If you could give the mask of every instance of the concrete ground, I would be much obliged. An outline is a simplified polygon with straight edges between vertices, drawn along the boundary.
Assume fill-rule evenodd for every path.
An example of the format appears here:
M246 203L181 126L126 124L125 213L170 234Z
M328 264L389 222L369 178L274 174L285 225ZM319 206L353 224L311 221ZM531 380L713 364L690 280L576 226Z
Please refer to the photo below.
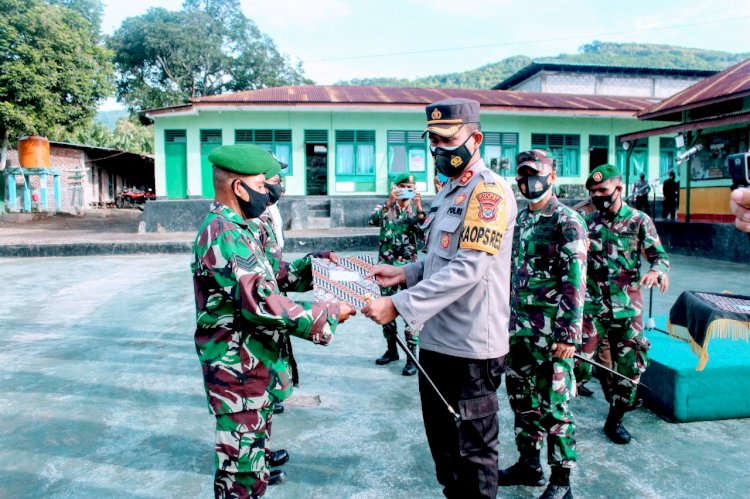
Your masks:
M3 282L0 310L0 498L211 497L213 418L208 414L192 338L194 309L188 255L0 259ZM416 379L400 376L403 360L381 368L372 362L385 349L380 328L360 315L341 327L333 344L324 348L302 341L294 341L303 384L286 404L287 411L275 419L272 446L289 450L288 483L269 489L268 498L379 497L441 497L421 424ZM590 498L660 498L745 497L750 483L750 419L678 424L667 423L644 408L627 415L626 424L636 437L628 447L610 444L600 430L608 408L596 386L594 397L574 400L580 463L572 478L576 496ZM667 295L654 297L654 314L665 314L681 290L731 291L750 295L749 266L678 256L673 257L672 289ZM511 415L504 387L500 389L500 464L504 467L516 461ZM542 488L514 487L500 490L500 497L531 498L540 495Z

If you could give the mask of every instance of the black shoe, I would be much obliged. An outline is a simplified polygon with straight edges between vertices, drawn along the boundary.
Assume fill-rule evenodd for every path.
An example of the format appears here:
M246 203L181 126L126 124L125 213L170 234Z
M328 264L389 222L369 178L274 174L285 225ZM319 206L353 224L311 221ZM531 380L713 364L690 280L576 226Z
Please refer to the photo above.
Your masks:
M395 339L387 339L387 349L385 353L375 361L377 365L385 365L394 361L399 360L399 356Z
M577 387L577 391L578 395L586 397L591 397L595 393L584 385L580 385L578 386Z
M268 482L268 486L278 485L284 483L287 479L287 474L282 470L276 469L270 471Z
M573 497L571 490L570 485L562 485L550 483L544 492L538 499L572 499Z
M289 459L289 455L287 451L281 448L280 450L269 452L266 458L266 461L269 467L277 467L282 465L286 463Z
M283 413L285 409L284 408L283 404L279 402L274 403L273 414L279 414Z
M626 430L621 421L607 421L605 424L603 429L606 436L614 443L622 445L627 444L631 441L631 434Z
M417 369L415 364L410 360L408 360L402 371L402 375L405 376L412 376L416 374L417 373Z
M622 424L622 421L627 408L620 405L621 406L611 406L604 426L604 432L611 441L617 444L628 444L631 439L630 433L626 430Z
M531 464L528 460L521 459L515 464L508 468L499 470L498 481L498 486L528 485L526 486L543 486L546 482L543 470L540 465Z

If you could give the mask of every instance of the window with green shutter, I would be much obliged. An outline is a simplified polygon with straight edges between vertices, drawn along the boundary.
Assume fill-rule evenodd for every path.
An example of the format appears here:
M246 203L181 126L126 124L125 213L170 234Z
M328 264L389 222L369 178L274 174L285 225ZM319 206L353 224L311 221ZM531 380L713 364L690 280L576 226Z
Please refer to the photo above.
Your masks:
M410 173L414 175L416 181L426 182L427 174L427 146L425 138L422 137L422 131L389 130L387 133L388 153L388 172L390 180L403 173Z
M561 177L576 177L580 176L580 135L564 134L542 134L536 133L532 135L532 148L537 149L544 149L550 152L555 159L557 164L557 175Z
M374 182L375 174L375 130L335 130L336 150L336 166L337 180L361 181L370 179Z
M277 160L288 165L288 167L282 171L282 175L291 175L293 171L292 166L292 135L290 129L235 129L235 144L254 144L267 150L273 154Z
M640 173L645 173L647 180L649 175L648 168L648 138L642 138L635 141L630 141L629 147L633 149L630 158L630 170L629 175L626 171L627 150L624 147L622 142L618 142L616 152L617 167L619 168L622 174L623 181L627 181L631 184L637 180Z

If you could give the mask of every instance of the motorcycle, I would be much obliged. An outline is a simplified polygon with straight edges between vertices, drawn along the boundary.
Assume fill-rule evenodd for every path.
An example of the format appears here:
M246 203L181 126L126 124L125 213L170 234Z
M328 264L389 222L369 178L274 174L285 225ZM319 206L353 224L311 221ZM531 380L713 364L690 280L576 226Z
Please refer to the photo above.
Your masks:
M146 200L154 200L156 196L151 188L144 190L133 187L125 187L118 194L115 201L115 206L118 208L137 208L143 210Z

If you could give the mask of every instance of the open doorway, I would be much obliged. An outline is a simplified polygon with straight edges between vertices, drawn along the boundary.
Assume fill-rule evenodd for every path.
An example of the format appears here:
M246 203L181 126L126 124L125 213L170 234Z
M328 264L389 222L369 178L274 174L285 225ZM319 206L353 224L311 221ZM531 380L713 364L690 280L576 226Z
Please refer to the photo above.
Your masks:
M306 150L306 195L327 195L327 183L328 163L327 165L328 156L327 145L323 144L305 144Z
M609 136L605 135L589 135L589 173L597 167L609 162L609 157L608 153L609 145Z

